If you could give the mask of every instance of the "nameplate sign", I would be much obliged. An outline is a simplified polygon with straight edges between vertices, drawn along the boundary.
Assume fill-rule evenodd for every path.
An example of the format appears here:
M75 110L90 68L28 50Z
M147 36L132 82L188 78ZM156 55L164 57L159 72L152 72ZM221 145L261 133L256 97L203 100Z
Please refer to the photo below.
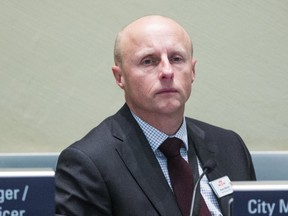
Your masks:
M277 181L271 182L267 181L259 182L254 182L232 182L233 192L232 212L232 216L247 216L253 215L261 216L259 215L272 216L281 216L288 215L288 181Z
M50 216L55 215L54 210L55 203L54 198L55 194L54 171L50 169L0 169L0 216Z

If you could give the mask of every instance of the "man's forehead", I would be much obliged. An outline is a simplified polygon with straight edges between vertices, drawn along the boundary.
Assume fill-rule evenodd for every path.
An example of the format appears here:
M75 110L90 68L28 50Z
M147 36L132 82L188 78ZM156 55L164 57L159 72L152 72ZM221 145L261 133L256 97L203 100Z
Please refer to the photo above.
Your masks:
M142 34L138 32L137 33L135 32L123 38L122 48L123 50L132 49L137 49L137 52L146 53L151 53L165 49L170 52L182 52L189 51L190 53L191 44L189 38L187 37L183 34L178 34L171 32L171 34L167 32L167 33L160 32L156 31L157 32L145 32Z
M132 28L128 28L124 31L121 34L122 40L126 42L139 43L143 42L143 41L147 43L146 39L150 40L151 39L162 41L165 40L181 40L190 41L190 38L186 31L182 28L178 26L171 26L167 25L157 24L153 23L155 24L149 24L142 26L137 26Z

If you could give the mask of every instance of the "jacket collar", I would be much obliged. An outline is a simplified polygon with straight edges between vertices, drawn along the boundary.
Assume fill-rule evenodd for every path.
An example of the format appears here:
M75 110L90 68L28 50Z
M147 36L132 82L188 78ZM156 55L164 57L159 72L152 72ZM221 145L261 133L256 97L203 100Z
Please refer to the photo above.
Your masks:
M114 115L114 119L112 127L113 136L120 141L116 146L116 150L130 172L147 197L160 215L169 215L182 216L176 202L173 194L163 174L160 166L146 138L141 129L132 115L126 103L120 110L119 112Z

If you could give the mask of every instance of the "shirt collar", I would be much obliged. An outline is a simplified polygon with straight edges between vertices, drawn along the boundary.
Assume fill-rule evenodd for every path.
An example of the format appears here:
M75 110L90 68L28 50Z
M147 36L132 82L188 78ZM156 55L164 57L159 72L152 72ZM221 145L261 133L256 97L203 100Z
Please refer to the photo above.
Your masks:
M168 135L160 131L143 120L131 111L132 114L135 119L139 125L146 137L153 151L155 152L162 143L169 137L176 137L182 140L184 144L187 151L188 151L188 140L186 122L184 117L183 120L183 121L181 126L177 132L173 135Z

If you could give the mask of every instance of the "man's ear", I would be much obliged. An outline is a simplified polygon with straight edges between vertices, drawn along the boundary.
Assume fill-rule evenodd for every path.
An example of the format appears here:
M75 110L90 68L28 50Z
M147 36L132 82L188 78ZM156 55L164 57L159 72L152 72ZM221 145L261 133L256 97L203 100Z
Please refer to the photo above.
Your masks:
M192 84L195 79L196 73L195 68L195 64L196 66L197 60L196 59L192 59Z
M123 79L122 71L120 67L116 65L115 64L112 68L112 71L116 82L119 87L123 89L124 86Z

